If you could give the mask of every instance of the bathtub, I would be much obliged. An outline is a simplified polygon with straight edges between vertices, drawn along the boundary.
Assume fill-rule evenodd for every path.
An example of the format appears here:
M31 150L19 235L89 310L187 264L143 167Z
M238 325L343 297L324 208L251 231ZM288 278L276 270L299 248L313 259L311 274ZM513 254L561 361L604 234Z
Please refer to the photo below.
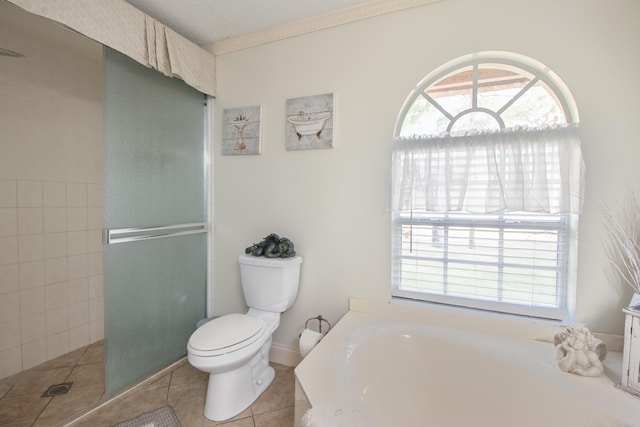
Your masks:
M570 426L640 426L640 400L615 387L620 379L621 354L610 351L605 362L605 374L595 378L585 378L561 372L555 361L555 350L551 340L559 329L557 325L533 322L521 319L506 321L490 317L477 319L472 322L451 312L413 316L410 309L385 307L381 310L356 311L352 308L295 369L297 385L311 407L297 425L322 427L329 426L369 427L406 426L435 426L442 427L465 426Z

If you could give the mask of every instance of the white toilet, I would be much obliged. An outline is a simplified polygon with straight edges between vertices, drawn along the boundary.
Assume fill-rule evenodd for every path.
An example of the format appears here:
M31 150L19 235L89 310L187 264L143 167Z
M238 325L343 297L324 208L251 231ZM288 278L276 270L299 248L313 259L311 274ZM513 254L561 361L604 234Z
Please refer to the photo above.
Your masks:
M191 336L187 345L189 363L199 370L210 373L204 413L206 418L216 421L222 421L237 415L252 404L271 383L275 374L273 368L269 366L269 353L272 341L272 335L279 325L280 315L293 305L297 295L299 283L301 257L283 258L269 258L240 255L239 260L242 285L246 303L250 310L245 314L230 314L216 318L200 326Z

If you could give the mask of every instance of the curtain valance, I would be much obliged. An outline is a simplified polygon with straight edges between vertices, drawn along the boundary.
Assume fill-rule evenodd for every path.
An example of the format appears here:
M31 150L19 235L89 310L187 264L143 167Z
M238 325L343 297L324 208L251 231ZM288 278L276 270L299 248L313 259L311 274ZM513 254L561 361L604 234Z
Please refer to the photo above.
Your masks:
M151 67L170 77L178 77L194 88L208 95L215 96L216 92L215 75L215 57L189 40L122 0L8 0L13 3L32 13L51 19L128 56L146 66Z
M430 137L396 138L393 143L392 197L392 209L399 212L422 211L493 213L516 211L547 213L580 213L582 209L584 166L581 153L578 125L574 125L529 129L522 128L488 132L470 133L458 136L447 135Z

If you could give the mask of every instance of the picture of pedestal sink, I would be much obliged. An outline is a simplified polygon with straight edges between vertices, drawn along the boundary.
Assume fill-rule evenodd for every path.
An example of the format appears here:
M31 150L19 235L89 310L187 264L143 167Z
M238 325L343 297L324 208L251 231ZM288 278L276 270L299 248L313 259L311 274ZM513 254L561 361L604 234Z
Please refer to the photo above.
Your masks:
M247 118L243 116L239 116L230 123L235 127L237 132L236 135L236 143L234 146L234 150L242 150L246 149L246 145L244 142L244 128L251 122Z
M223 119L222 154L230 155L260 154L261 150L261 106L250 106L252 107L231 108L223 110Z

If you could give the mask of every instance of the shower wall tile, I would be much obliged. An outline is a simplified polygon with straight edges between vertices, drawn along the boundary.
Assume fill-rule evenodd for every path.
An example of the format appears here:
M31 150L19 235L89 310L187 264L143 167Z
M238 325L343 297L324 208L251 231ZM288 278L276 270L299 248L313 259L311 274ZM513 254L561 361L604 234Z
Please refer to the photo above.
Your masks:
M89 304L88 299L87 301L83 301L69 305L69 328L75 328L83 325L88 326L89 324Z
M43 207L66 207L66 184L59 182L43 182Z
M89 302L89 319L91 323L104 319L104 315L103 296L98 298L90 299Z
M0 184L0 378L37 365L67 352L104 338L103 275L103 248L102 239L103 217L102 200L104 191L102 184L18 179L1 179Z
M64 67L51 66L49 56L29 58L21 67L10 70L6 78L20 84L6 85L9 102L0 103L0 116L5 124L0 161L0 299L0 379L46 361L98 335L104 318L95 319L96 325L90 323L88 314L79 317L69 303L69 283L79 280L89 283L89 253L101 253L100 245L88 235L89 209L103 207L103 148L101 47L87 55L74 55L72 46L57 45L66 52ZM48 40L37 37L28 41L36 51L46 50ZM91 223L98 232L100 214L92 211ZM83 71L79 73L68 73L71 68ZM15 317L18 309L19 319L4 320ZM46 96L46 102L41 102L43 92ZM13 304L17 292L18 301ZM88 296L84 302L88 307Z
M67 279L67 265L66 258L54 258L45 260L45 273L44 284L49 285L66 281Z
M90 342L93 343L104 339L104 322L102 318L91 322L89 325Z
M18 214L17 209L13 208L0 208L0 236L10 236L18 234Z
M35 261L33 262L19 263L20 289L27 289L31 288L40 287L44 285L44 261Z
M65 207L49 207L44 209L44 233L52 233L67 232L67 211Z
M88 207L88 230L103 230L103 208L99 207Z
M88 218L88 212L86 207L82 208L74 207L67 207L67 231L78 231L87 230Z
M31 289L25 290L20 291L20 312L22 317L41 313L44 313L46 308L45 301L45 296L44 287L39 287Z
M43 207L43 186L41 181L25 181L21 180L17 182L17 203L18 207Z
M70 351L90 344L90 329L88 324L84 324L74 328L70 328L69 335Z
M4 237L0 236L0 265L4 265L16 263L18 262L18 241L17 236L10 236Z
M41 313L29 316L23 316L21 320L21 340L23 344L39 340L43 340L46 336L46 324L45 313Z
M103 273L103 258L102 253L88 253L88 271L90 276L101 276Z
M47 349L46 353L48 361L59 356L63 355L71 350L69 343L69 330L53 335L49 336L48 335L46 340L47 344Z
M60 308L54 309L46 312L46 335L50 336L61 333L69 329L69 313L67 307Z
M68 301L70 305L80 302L89 300L89 281L86 277L80 279L69 281L68 286Z
M46 259L63 257L67 255L67 233L44 233L44 258Z
M32 235L21 235L18 239L19 262L25 262L36 261L44 259L44 240L42 234L34 234Z
M0 323L0 351L4 351L12 348L20 346L20 320L16 319L6 322Z
M66 206L69 207L77 207L86 208L88 205L88 184L67 183Z
M53 284L45 286L45 310L51 310L56 308L67 307L68 303L68 283L65 281Z
M22 357L21 348L18 346L4 351L0 351L0 378L4 378L15 373L20 371L22 367Z
M39 234L43 233L43 208L34 208L28 207L22 208L18 207L18 234L22 235L27 234Z
M28 369L34 367L43 363L50 359L47 358L47 351L46 338L42 338L31 342L25 343L22 346L22 369Z
M88 253L88 231L75 231L67 233L68 255L77 255L84 254Z
M103 253L102 234L102 226L100 229L94 230L90 229L87 233L88 243L87 251L90 253Z
M19 306L19 292L13 292L4 294L0 294L0 323L7 322L12 320L19 319L20 315Z
M0 265L0 294L10 293L19 290L19 268L18 264L9 264L7 265Z
M1 179L0 182L0 208L17 207L17 182L14 180L5 180Z
M102 184L98 184L88 183L88 207L103 207L104 193L104 188ZM102 212L101 215L102 217Z
M69 280L81 278L86 278L88 275L88 258L86 253L82 255L77 255L67 257L67 264L68 276Z
M89 286L88 288L89 292L89 299L100 298L103 296L103 276L102 275L98 276L89 276Z

